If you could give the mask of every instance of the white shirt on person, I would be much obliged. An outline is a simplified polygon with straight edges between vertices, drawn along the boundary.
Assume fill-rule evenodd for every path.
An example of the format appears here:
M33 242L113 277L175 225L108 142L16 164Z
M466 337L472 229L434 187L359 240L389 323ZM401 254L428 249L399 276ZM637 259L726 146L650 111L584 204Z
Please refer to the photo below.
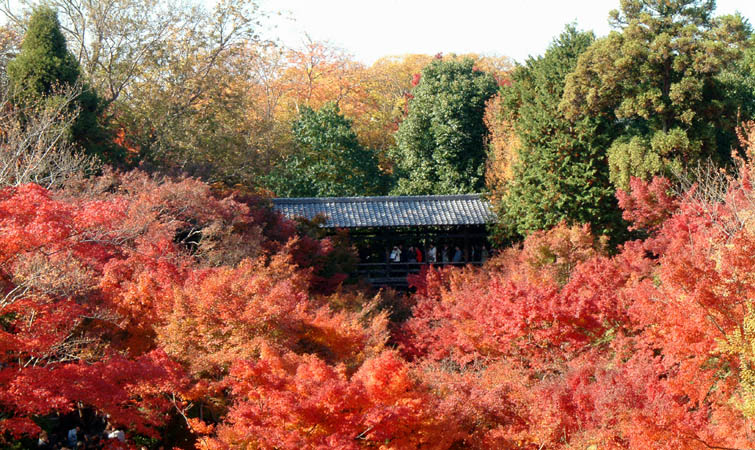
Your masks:
M121 430L113 430L107 434L108 439L116 439L120 441L121 442L125 442L125 433Z

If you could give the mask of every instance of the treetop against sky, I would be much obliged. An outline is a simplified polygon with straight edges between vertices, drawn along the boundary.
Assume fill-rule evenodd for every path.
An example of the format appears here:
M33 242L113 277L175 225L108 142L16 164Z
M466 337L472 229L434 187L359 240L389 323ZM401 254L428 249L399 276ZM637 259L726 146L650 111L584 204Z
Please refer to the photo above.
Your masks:
M263 23L266 38L277 40L291 47L299 47L308 37L317 41L327 41L352 53L357 60L369 64L384 56L405 54L470 53L508 56L521 63L529 56L542 55L552 40L567 24L576 22L578 28L595 32L598 37L605 35L611 30L608 21L609 11L620 7L618 0L581 0L570 2L555 0L532 0L525 2L495 2L487 0L470 0L463 2L444 0L417 0L409 3L398 0L364 0L357 2L349 0L259 0L259 5L270 15ZM751 22L755 16L755 2L747 0L717 0L716 16L739 12ZM12 10L21 8L19 0L6 0ZM202 0L210 10L218 0Z
M435 54L439 52L496 54L508 56L522 63L530 55L535 56L543 54L552 40L568 23L576 22L579 29L593 30L599 38L609 32L608 16L610 10L619 8L619 0L582 0L567 2L556 0L532 0L525 2L497 2L486 0L451 1L421 0L406 2L395 0L365 0L357 2L349 0L262 0L261 6L268 11L281 11L282 15L273 15L268 22L271 27L269 35L291 46L299 46L307 33L313 40L326 40L349 51L360 61L369 64L383 56L414 53ZM738 12L751 21L755 18L755 2L747 0L717 0L716 16Z

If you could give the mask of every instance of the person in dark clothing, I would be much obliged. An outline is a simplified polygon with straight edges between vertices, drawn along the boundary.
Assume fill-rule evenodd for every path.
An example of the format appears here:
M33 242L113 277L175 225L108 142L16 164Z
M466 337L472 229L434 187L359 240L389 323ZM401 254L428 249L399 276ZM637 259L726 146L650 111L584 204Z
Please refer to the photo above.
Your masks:
M408 249L408 262L413 263L417 262L417 258L416 251L415 247L411 246Z
M458 263L462 262L462 259L463 255L461 250L459 246L456 246L455 249L454 255L452 261L454 263Z

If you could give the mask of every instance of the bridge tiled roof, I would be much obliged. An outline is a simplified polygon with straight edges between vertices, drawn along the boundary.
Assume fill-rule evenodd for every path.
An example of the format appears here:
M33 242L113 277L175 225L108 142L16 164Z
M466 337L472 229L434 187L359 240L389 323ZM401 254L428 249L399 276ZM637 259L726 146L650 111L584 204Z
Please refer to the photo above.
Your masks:
M429 226L448 226L481 225L487 224L495 218L489 202L477 194L462 195L416 196L350 197L316 198L281 198L273 199L273 207L288 218L303 217L309 219L321 214L328 219L324 227L333 228L402 227Z

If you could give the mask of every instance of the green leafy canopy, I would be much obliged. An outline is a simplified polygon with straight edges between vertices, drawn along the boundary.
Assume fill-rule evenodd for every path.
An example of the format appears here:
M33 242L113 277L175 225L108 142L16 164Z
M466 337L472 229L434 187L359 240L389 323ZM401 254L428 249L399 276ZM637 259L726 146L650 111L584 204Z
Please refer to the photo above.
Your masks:
M512 83L501 90L501 106L499 119L511 123L518 138L517 161L514 167L514 175L508 184L499 207L499 238L511 238L554 226L560 222L591 224L594 231L600 234L617 235L623 227L611 186L608 179L608 167L604 149L612 138L610 122L602 117L588 117L577 120L567 119L559 107L567 75L574 69L580 56L595 40L592 32L581 32L569 25L564 32L554 41L542 57L532 58L514 70L511 77Z
M606 115L612 118L617 135L608 149L611 179L616 186L626 189L631 176L646 178L659 173L665 173L703 159L725 160L736 141L734 131L741 113L751 114L753 110L751 83L746 80L753 75L741 72L741 61L749 44L750 27L740 15L713 17L715 2L711 0L621 0L621 10L611 12L611 23L617 30L592 44L580 58L575 71L568 77L561 107L568 119Z
M485 139L488 133L483 120L486 102L497 92L497 83L491 75L476 69L472 59L454 60L436 59L423 70L418 84L412 92L408 115L401 124L396 134L397 145L390 153L396 165L398 184L394 192L401 195L412 194L451 194L480 192L484 186Z
M378 195L385 192L387 182L379 169L375 152L364 148L359 144L350 122L341 114L337 105L332 102L316 111L304 106L301 110L299 118L294 123L292 127L295 145L295 151L279 163L267 177L263 183L280 197L313 197Z

